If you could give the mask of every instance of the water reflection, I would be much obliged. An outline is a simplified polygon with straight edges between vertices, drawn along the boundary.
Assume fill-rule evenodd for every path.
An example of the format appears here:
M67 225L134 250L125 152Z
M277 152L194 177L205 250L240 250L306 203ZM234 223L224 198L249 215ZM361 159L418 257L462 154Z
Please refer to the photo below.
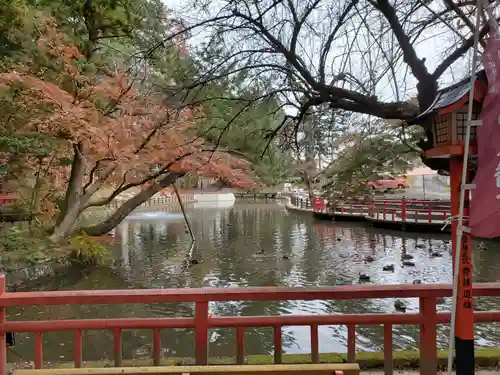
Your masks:
M182 218L173 216L152 220L127 220L115 231L119 240L115 247L115 267L99 268L84 274L76 272L45 285L45 289L88 289L161 288L275 286L297 287L357 284L360 271L371 276L371 283L382 284L412 283L417 278L424 283L451 282L450 235L418 234L384 231L353 223L326 223L288 213L281 205L242 203L231 208L207 209L190 208L189 217L198 243L194 254L201 264L185 268L184 261L190 248L190 238ZM353 301L295 301L210 303L210 313L214 315L253 315L376 313L394 313L393 300L357 300ZM193 316L194 304L165 304L108 306L70 306L35 308L13 308L8 310L10 320L40 320L88 318ZM193 356L194 338L192 330L163 330L162 335L164 354L177 357ZM488 250L474 250L475 281L499 281L499 252L490 244ZM84 337L84 356L86 360L112 357L112 332L87 332ZM152 356L152 333L147 331L127 331L124 335L124 356L128 358ZM72 333L48 333L44 338L46 358L50 360L71 359L73 354ZM309 327L285 327L283 331L284 351L290 353L310 353ZM346 326L321 326L319 331L320 351L346 351ZM233 329L213 329L210 334L210 356L235 355L235 333ZM272 353L272 329L246 329L246 349L249 354ZM357 350L382 350L382 327L358 327ZM417 326L394 326L394 348L417 348ZM492 325L484 326L478 325L477 343L484 346L500 346L500 334ZM20 335L17 352L26 358L33 358L33 341L30 335ZM496 299L483 298L478 301L478 308L484 310L499 308ZM401 257L404 253L414 255L415 267L402 265ZM418 299L405 300L409 311L418 311ZM438 339L441 344L446 345L447 333L442 326ZM395 272L383 272L382 267L387 264L395 264ZM439 311L450 309L448 300L438 306ZM371 264L364 261L368 254L376 259ZM431 257L432 251L438 251L443 257Z

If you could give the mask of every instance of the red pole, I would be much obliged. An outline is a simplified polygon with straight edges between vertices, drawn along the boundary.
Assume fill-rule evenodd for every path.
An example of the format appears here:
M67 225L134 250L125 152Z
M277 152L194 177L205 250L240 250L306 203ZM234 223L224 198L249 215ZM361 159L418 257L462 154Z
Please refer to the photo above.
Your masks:
M0 375L7 375L7 358L6 345L7 347L6 338L6 332L0 332ZM4 274L0 274L0 295L6 293L6 279ZM0 307L0 323L6 322L6 311L5 307Z
M451 223L452 233L452 271L454 275L454 271L456 252L456 237L458 225L457 218L459 214L460 198L460 191L462 168L462 161L453 157L450 161L450 209L451 217L454 218Z
M458 227L458 222L454 219L452 226L453 264L455 264L456 255L460 257L459 268L453 272L459 272L459 276L455 326L455 346L457 375L469 375L474 374L475 361L474 356L474 322L472 292L472 256L470 242L470 235L466 232L463 233L461 242L457 253L457 240L456 235ZM451 208L452 216L459 216L461 178L463 163L462 159L450 159L450 174ZM464 218L468 218L469 212L469 191L465 191ZM467 226L468 220L464 219L463 226Z
M403 221L406 221L407 205L406 199L404 198L403 197L401 204L401 216Z

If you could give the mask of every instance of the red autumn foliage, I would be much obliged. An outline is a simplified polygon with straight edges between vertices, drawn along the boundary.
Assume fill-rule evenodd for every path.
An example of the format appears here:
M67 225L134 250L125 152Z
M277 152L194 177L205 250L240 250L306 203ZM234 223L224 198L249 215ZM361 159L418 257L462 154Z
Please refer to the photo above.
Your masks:
M195 117L202 117L196 109L175 110L167 107L158 98L135 89L133 79L122 72L104 73L88 76L82 67L85 63L84 57L76 47L65 42L63 34L58 33L55 28L48 28L46 35L39 40L39 45L60 68L57 75L48 73L44 70L35 71L31 68L23 71L0 74L0 90L15 87L22 88L17 105L36 105L45 110L38 115L26 119L25 126L19 131L34 131L51 135L60 145L57 150L58 158L65 156L72 158L73 152L80 152L85 164L85 183L88 190L93 184L122 185L141 185L159 176L158 171L169 172L183 172L222 177L234 186L246 188L256 186L249 176L249 166L246 161L219 150L195 135ZM69 166L52 166L48 180L54 181L69 178ZM156 164L157 170L151 169Z

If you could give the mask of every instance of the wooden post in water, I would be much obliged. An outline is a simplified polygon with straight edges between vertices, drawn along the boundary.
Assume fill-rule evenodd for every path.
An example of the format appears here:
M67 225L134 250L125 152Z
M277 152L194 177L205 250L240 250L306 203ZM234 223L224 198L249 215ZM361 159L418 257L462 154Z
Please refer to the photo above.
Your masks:
M196 240L193 233L192 229L188 220L187 217L184 205L183 203L177 187L175 183L173 183L174 191L178 200L181 210L183 215L191 237L193 244Z

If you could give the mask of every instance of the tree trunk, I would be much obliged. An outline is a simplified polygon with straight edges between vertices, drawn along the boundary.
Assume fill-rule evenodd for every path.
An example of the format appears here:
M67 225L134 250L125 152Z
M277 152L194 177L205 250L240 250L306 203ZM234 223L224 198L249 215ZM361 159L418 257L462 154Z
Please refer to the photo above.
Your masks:
M68 209L67 209L61 222L55 226L52 233L49 237L49 241L55 244L62 243L70 234L74 229L80 213L80 204L75 204Z
M30 205L30 214L37 213L39 212L41 192L42 187L43 183L42 173L41 168L42 170L42 164L40 160L37 170L35 174L35 183L32 192L31 200Z
M311 177L307 171L302 171L301 174L302 174L302 178L307 188L309 200L311 201L311 205L314 199L314 185Z
M307 181L307 185L310 203L313 204L314 198L314 185L312 182L310 177L308 175Z
M130 213L140 205L148 200L159 191L167 187L185 174L181 173L169 173L159 181L150 186L122 204L111 216L102 222L96 225L82 229L83 232L90 236L101 236L105 235L120 224Z
M55 244L61 243L73 230L78 219L82 202L81 198L85 173L85 162L84 158L85 152L85 145L81 142L73 146L74 151L73 160L70 176L67 187L64 201L60 210L56 223L52 233L49 238L50 241Z
M57 226L61 225L63 221L66 217L68 212L73 206L78 204L83 186L83 182L85 175L85 162L83 158L84 152L84 146L81 142L73 146L74 153L71 171L64 200L60 208L60 212L57 218L56 224Z

